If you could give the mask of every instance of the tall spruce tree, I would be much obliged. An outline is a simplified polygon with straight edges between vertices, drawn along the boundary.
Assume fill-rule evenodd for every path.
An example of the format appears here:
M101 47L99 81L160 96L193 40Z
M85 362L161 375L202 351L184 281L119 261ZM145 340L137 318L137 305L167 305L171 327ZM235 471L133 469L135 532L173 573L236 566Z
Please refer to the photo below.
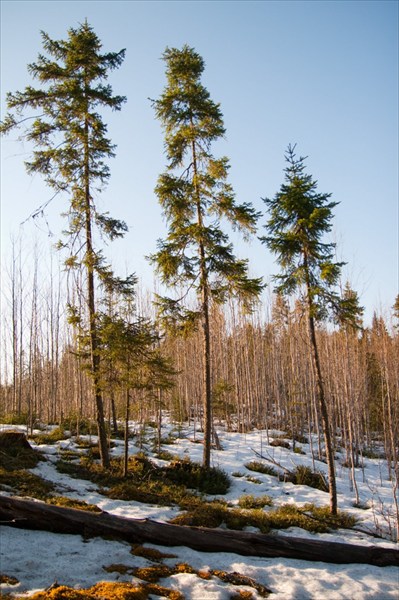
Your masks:
M166 320L185 330L202 324L203 346L204 466L210 467L211 441L211 394L210 305L212 301L224 302L229 295L238 295L248 306L261 294L262 280L248 277L247 261L238 259L233 252L233 248L221 226L221 219L225 218L236 228L248 235L255 232L258 215L250 204L236 204L232 186L227 181L229 165L226 157L215 159L211 152L211 143L224 136L225 131L220 107L211 100L208 92L201 82L201 76L204 70L204 60L192 48L185 46L181 49L167 48L163 55L166 66L167 85L159 99L153 102L156 114L164 129L167 164L166 172L159 177L156 191L169 227L166 241L158 241L158 252L151 257L164 284L186 290L184 296L194 290L198 301L197 307L189 310L184 303L184 298L159 298L161 312Z
M332 316L341 324L345 321L355 321L357 316L356 304L352 295L342 298L337 290L341 269L345 263L333 261L335 244L322 242L323 236L331 230L332 211L338 202L329 201L331 194L320 194L317 190L317 182L313 180L311 175L305 173L304 157L296 158L295 147L290 145L285 156L288 165L285 170L285 182L273 199L264 198L270 217L265 227L268 235L259 239L278 257L276 259L283 272L275 277L277 292L287 294L297 291L302 293L307 314L309 338L316 381L318 403L322 422L328 467L330 502L330 510L332 514L337 514L337 497L333 439L331 430L316 333L316 323Z
M26 163L28 173L42 175L46 183L54 192L54 196L61 194L69 198L68 216L69 227L65 237L71 253L66 263L68 267L84 267L86 275L85 303L87 307L87 329L90 342L90 369L94 385L100 452L103 466L109 466L109 459L100 382L100 357L98 349L96 298L96 280L108 287L124 285L113 274L111 269L105 264L101 251L95 248L95 232L96 226L103 236L113 239L123 235L127 229L125 223L98 211L93 197L102 190L111 174L106 159L113 157L115 147L106 136L108 130L97 110L104 108L119 110L126 99L122 96L114 96L110 85L105 83L109 72L120 66L124 58L125 50L114 53L101 53L102 43L87 22L75 29L69 29L67 40L52 40L47 33L41 32L44 54L39 54L37 61L28 66L29 73L41 84L37 89L29 85L23 92L7 93L7 103L9 111L1 125L1 133L7 133L32 120L31 124L23 130L22 137L33 144L34 149L31 161ZM133 280L127 279L124 284L130 289Z

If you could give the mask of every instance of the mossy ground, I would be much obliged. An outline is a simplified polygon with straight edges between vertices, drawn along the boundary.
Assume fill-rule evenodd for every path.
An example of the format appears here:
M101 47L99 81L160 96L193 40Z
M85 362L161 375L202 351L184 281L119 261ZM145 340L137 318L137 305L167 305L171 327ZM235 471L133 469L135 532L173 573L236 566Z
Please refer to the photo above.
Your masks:
M28 470L36 467L39 461L44 459L40 452L36 451L31 448L27 448L11 445L0 448L0 489L10 491L21 496L28 496L44 500L54 489L53 484L32 473Z
M341 511L335 516L330 514L328 507L317 507L312 504L307 504L302 509L292 504L285 504L273 510L266 511L261 508L231 508L219 502L208 503L202 502L171 520L172 524L212 528L219 527L223 524L231 529L241 530L248 526L256 527L263 533L267 533L274 529L286 529L292 527L299 527L314 533L323 533L340 528L351 528L356 523L356 519Z

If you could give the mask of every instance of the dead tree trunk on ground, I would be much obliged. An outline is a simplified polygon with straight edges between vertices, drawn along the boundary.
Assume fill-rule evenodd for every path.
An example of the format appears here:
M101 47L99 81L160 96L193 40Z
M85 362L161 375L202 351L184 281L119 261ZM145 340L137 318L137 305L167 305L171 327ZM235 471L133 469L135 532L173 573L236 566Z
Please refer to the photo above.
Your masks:
M295 558L317 562L321 561L339 564L356 563L363 563L381 566L399 566L399 550L381 547L356 545L275 535L266 535L257 533L181 526L156 522L146 519L129 519L112 515L106 512L96 513L50 505L38 501L26 500L13 497L0 496L0 522L5 525L28 529L39 529L58 533L81 534L87 537L98 536L110 536L133 543L147 542L167 546L184 546L204 552L231 552L246 556Z

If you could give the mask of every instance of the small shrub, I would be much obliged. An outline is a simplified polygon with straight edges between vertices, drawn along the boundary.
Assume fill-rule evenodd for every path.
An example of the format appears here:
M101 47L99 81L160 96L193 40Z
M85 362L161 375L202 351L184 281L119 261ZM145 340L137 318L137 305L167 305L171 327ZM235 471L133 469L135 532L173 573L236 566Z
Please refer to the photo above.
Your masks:
M303 450L301 446L295 446L294 451L295 454L304 455L306 454Z
M161 438L161 445L173 445L177 439L175 435L171 434L168 434L168 436L164 437Z
M303 444L307 444L310 442L309 441L308 437L302 434L298 433L294 433L288 432L290 433L286 436L298 443Z
M81 456L82 455L78 452L73 450L60 449L59 451L59 455L61 459L65 461L69 461L80 460Z
M218 503L200 503L200 504L181 515L179 515L170 521L170 523L181 525L205 527L208 528L215 528L220 526L226 517L228 517L229 510L224 506Z
M328 486L324 474L320 472L313 472L310 467L303 465L297 465L293 472L283 478L293 483L296 485L305 485L326 492L328 491Z
M252 461L250 462L245 464L244 466L249 470L273 476L278 476L278 472L272 467L261 462L257 461Z
M380 459L385 457L385 453L381 450L379 452L371 448L363 448L362 453L363 457L370 459Z
M162 449L158 452L155 448L154 453L155 451L155 457L162 460L167 461L173 461L178 459L178 457L170 452Z
M262 484L262 481L259 479L255 477L251 476L246 476L246 478L245 479L250 482L256 484Z
M244 495L239 498L238 504L240 508L249 509L262 508L265 506L272 506L272 500L269 495L264 495L257 497L252 496L254 495Z
M22 412L19 414L15 414L13 413L7 414L1 417L1 423L11 425L26 425L32 421L34 424L37 420L37 415L30 416L28 412Z
M244 474L240 472L233 472L232 475L233 477L240 478L244 476Z
M38 434L31 436L35 443L39 445L53 445L58 441L65 440L66 436L64 428L57 427L49 433L44 433Z
M97 435L98 432L96 423L86 418L78 418L76 414L70 414L67 418L63 420L62 425L66 430L70 431L72 436L81 435ZM108 425L106 423L106 428Z
M274 439L270 442L270 446L275 447L280 447L288 449L290 448L290 444L286 441L282 439Z
M200 464L192 462L188 459L173 461L167 468L166 466L164 470L166 477L171 481L182 484L189 488L197 489L201 492L214 495L227 493L230 486L230 481L226 472L219 468L215 467L206 468Z

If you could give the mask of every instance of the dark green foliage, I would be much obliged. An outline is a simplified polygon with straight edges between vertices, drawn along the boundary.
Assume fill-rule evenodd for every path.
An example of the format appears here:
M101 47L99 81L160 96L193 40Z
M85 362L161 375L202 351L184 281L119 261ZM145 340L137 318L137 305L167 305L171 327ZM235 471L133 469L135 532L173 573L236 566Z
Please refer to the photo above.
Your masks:
M363 448L361 452L362 456L366 458L373 459L380 459L385 458L385 453L383 448L378 449L368 448Z
M61 427L57 427L49 433L45 433L37 434L30 437L36 444L41 445L52 445L61 440L65 440L67 436L63 428Z
M331 316L339 325L356 328L360 310L356 294L349 293L342 297L337 289L343 263L334 261L335 255L335 244L322 242L323 236L331 231L332 225L333 209L338 203L329 201L331 194L320 194L317 190L317 182L309 175L305 173L304 157L296 158L295 147L289 145L286 155L285 181L272 199L264 199L269 211L269 218L265 226L268 235L261 239L276 257L282 272L274 277L277 293L289 295L299 291L301 301L306 312L312 364L315 375L317 398L320 411L327 457L331 511L334 515L337 511L337 495L334 456L326 398L316 333L316 321L323 321Z
M276 289L277 293L290 294L299 289L306 289L311 308L311 317L322 320L326 318L330 310L340 322L354 322L359 315L353 305L353 297L343 298L333 289L338 284L343 262L334 262L335 244L322 242L322 237L331 230L332 210L337 206L337 202L329 201L331 194L320 194L317 190L317 183L305 172L304 157L296 158L294 146L289 145L286 156L285 182L273 199L264 199L270 216L266 226L268 235L261 239L276 256L278 263L282 269L282 274L274 277L277 284Z
M42 32L43 53L39 54L37 62L29 65L29 72L40 84L38 90L29 85L21 92L7 93L7 107L9 111L0 127L1 134L7 133L29 120L33 121L22 137L33 145L31 160L25 163L29 174L40 174L53 193L52 197L31 214L34 218L40 216L49 202L59 194L68 196L68 229L65 233L67 242L58 244L58 248L68 248L68 257L65 262L67 269L85 269L86 285L84 290L78 288L77 304L69 306L69 321L77 334L83 364L92 377L96 404L100 454L104 466L109 466L100 375L100 356L98 344L98 320L97 291L133 294L135 280L133 276L122 279L115 277L110 266L106 265L102 251L95 248L94 242L96 229L103 238L112 240L123 236L128 229L125 223L109 216L108 212L100 213L95 201L111 175L106 161L114 156L115 147L107 137L107 129L99 112L106 108L119 111L126 98L113 95L111 86L105 83L110 72L123 63L125 51L101 54L102 44L87 21L76 29L70 27L67 40L52 40L47 33Z
M240 508L249 509L263 508L266 506L272 506L272 500L269 496L265 495L259 496L248 495L244 495L239 498L238 504Z
M45 500L53 491L54 485L40 477L31 473L27 469L35 468L40 460L44 460L40 452L28 447L24 448L14 444L0 447L0 489L11 490L15 494L22 496L27 496Z
M47 503L62 507L71 508L93 512L98 512L96 513L103 512L97 506L86 502L82 500L79 500L62 496L53 496L47 499Z
M69 431L72 436L78 435L95 435L97 432L97 428L95 422L85 418L83 418L75 414L71 414L62 420L62 426L65 430Z
M38 462L45 459L39 451L32 449L28 443L26 447L21 445L18 443L12 443L12 439L9 439L11 436L4 432L2 437L4 438L0 449L0 467L8 471L23 469L31 469L37 466ZM18 433L17 435L22 435Z
M175 483L180 483L186 486L184 487L196 489L207 494L226 494L230 486L230 481L228 475L221 469L214 467L207 468L197 463L194 463L186 459L173 461L168 467L165 467L164 471L167 478Z
M310 467L302 465L298 465L290 474L280 477L286 481L289 481L297 485L304 485L327 492L328 490L328 485L325 476L320 472L313 472Z
M252 461L244 465L247 469L264 474L265 474L278 477L279 473L272 467L262 462L256 461Z
M25 425L31 421L31 420L36 421L36 417L35 415L31 417L29 414L30 413L22 412L19 414L8 414L1 417L1 424L18 425Z
M229 166L227 158L215 159L210 152L211 144L223 136L225 132L220 106L212 101L208 92L201 82L201 77L205 67L203 59L191 48L185 45L182 49L166 48L163 57L166 64L167 85L159 100L153 102L156 114L164 129L168 163L166 172L159 177L156 191L169 226L169 232L166 242L159 241L159 250L152 258L165 283L169 285L187 284L201 295L205 286L216 300L224 301L227 295L234 292L250 301L259 294L261 287L259 279L249 279L247 275L247 263L236 258L232 252L232 247L220 226L220 219L225 218L236 228L246 233L254 233L258 215L250 204L236 204L232 187L227 181ZM189 325L197 318L198 313L179 308L179 302L165 298L161 303L166 314L184 316Z
M245 479L250 482L258 485L262 484L262 481L258 478L251 476L246 476Z
M80 463L72 462L58 461L57 466L58 470L73 477L87 479L96 483L101 487L101 492L108 497L125 500L133 500L145 503L164 505L172 505L196 502L196 498L189 490L194 489L207 494L225 494L229 487L229 477L221 470L216 468L206 469L195 462L175 460L171 465L159 467L143 453L139 453L129 458L127 478L122 477L122 459L112 459L109 470L105 471L100 465L84 457L81 458Z
M161 121L165 134L167 169L159 178L156 191L169 228L166 240L158 240L158 250L151 258L164 284L178 291L175 297L157 297L161 323L177 334L188 334L202 325L204 436L203 466L210 468L212 403L210 311L212 301L223 303L231 296L237 296L249 309L263 288L261 280L248 277L247 261L238 259L234 254L232 245L221 227L221 219L229 221L232 226L247 235L255 233L258 214L249 203L237 204L228 177L229 164L226 156L216 160L211 152L211 145L225 134L220 106L212 101L208 92L201 82L205 62L194 49L185 46L180 50L168 47L162 56L166 64L167 85L159 99L153 102L157 118ZM188 308L185 299L193 294L198 304Z
M228 528L240 530L249 526L256 527L263 533L268 533L273 529L285 529L291 527L299 527L311 532L319 533L341 528L350 528L354 526L356 519L344 513L339 512L336 516L330 514L328 507L317 507L311 504L307 504L302 509L292 504L286 504L273 510L265 511L261 509L230 509L225 505L218 502L206 503L202 502L196 505L185 513L174 518L171 522L180 525L208 527L212 528L219 527L224 523Z

